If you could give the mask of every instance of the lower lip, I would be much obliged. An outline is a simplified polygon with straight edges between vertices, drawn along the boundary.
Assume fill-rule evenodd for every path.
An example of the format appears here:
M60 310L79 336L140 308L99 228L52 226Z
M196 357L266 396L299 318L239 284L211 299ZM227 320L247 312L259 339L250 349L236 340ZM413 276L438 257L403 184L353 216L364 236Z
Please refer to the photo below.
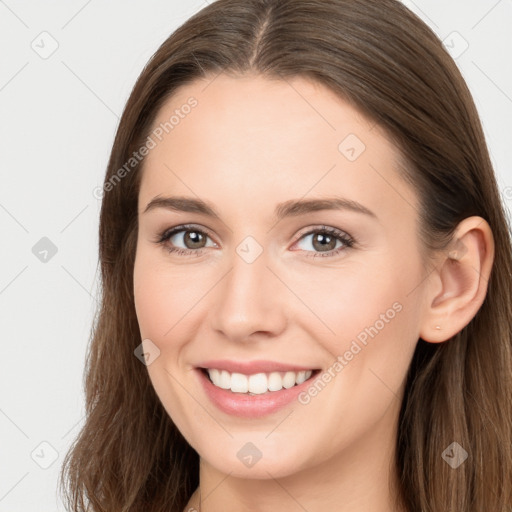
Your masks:
M271 414L285 407L298 398L296 397L311 384L312 379L316 376L316 372L313 373L312 377L299 385L296 385L291 388L262 394L251 395L244 393L235 393L231 391L220 388L214 385L202 370L197 369L200 381L209 399L222 411L228 414L248 418L256 418Z

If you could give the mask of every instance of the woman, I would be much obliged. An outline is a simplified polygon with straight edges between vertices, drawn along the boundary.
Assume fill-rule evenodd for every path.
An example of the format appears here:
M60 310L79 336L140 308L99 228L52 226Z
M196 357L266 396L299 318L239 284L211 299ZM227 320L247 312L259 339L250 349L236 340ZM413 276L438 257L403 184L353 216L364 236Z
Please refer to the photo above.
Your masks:
M192 17L164 42L140 75L123 113L105 178L100 228L103 299L90 347L86 386L87 420L62 469L71 511L268 511L272 510L405 511L510 511L512 506L512 302L512 263L510 234L476 109L458 69L429 28L396 0L218 0Z

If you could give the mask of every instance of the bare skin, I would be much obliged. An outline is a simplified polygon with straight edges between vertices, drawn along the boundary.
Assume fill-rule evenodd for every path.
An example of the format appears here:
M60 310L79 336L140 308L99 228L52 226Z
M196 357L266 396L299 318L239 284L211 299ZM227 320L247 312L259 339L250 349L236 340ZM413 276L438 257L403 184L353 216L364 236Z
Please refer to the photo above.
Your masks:
M470 322L484 300L495 248L488 223L476 216L463 220L456 231L458 253L433 255L431 268L422 262L417 234L419 198L398 173L397 151L381 129L323 86L301 78L288 81L270 80L257 76L234 78L222 75L183 86L162 108L154 125L164 122L192 96L199 102L147 155L139 197L139 228L134 275L135 303L142 339L149 339L161 352L148 369L150 379L166 411L200 457L201 512L287 511L398 512L393 500L397 475L393 465L397 423L407 370L419 337L434 343L446 341ZM221 411L208 399L197 377L196 366L205 359L270 360L315 368L334 377L319 392L260 418L243 418ZM375 215L344 209L325 209L275 220L273 211L279 203L295 199L317 199L335 196L357 202ZM184 196L209 202L219 214L219 219L198 213L159 208L144 210L155 196ZM237 248L249 235L263 251L251 264L239 256ZM250 468L236 455L250 441L263 455ZM352 246L332 235L325 247L319 243L321 227L333 228L354 240ZM154 242L163 231L185 224L194 224L160 245ZM201 250L184 235L198 229L206 233ZM184 509L199 509L199 488ZM367 336L366 345L359 341L372 325L374 336ZM337 357L343 357L342 369L332 370ZM168 251L172 247L183 249L185 254ZM357 339L360 350L355 354L353 341Z

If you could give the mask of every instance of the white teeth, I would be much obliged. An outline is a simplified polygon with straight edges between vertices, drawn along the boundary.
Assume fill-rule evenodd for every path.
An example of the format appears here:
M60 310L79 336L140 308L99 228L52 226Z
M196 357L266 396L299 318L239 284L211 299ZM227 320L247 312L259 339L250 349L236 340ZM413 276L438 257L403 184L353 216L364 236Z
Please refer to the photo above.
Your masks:
M220 380L220 371L216 369L211 369L209 372L210 378L213 380L211 381L219 382ZM228 387L229 389L229 384Z
M260 373L249 376L248 381L248 388L249 392L256 394L261 394L267 392L268 388L267 380L268 381L266 374Z
M248 392L248 379L246 375L238 373L233 373L231 376L231 389L233 392L246 393Z
M297 373L296 382L298 384L299 384L303 383L306 379L306 371L301 371Z
M214 385L223 389L229 389L233 392L238 393L262 394L268 392L278 391L283 388L288 389L305 381L310 378L312 374L312 370L295 372L291 371L285 372L272 372L268 374L260 373L247 376L239 373L230 373L224 370L212 369L207 369L209 376Z
M283 387L287 389L291 388L295 385L296 377L296 376L295 372L287 371L283 379Z
M231 385L231 376L228 371L223 370L220 374L220 379L216 385L224 389L230 389ZM210 376L211 378L211 373ZM212 380L213 382L213 377Z
M269 374L268 383L268 390L271 391L277 391L281 390L283 386L281 374L277 372L273 372Z

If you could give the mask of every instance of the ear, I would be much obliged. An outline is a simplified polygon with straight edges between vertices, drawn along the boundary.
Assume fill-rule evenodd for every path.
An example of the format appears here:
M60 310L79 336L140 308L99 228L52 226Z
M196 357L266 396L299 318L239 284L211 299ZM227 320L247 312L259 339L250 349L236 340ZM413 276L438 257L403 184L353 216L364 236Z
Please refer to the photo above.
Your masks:
M489 279L494 259L494 240L490 226L482 217L473 216L465 219L457 226L450 247L442 252L438 258L436 268L430 275L428 279L426 309L423 314L420 335L422 339L428 342L435 343L446 341L459 332L473 319L484 301L487 292Z

